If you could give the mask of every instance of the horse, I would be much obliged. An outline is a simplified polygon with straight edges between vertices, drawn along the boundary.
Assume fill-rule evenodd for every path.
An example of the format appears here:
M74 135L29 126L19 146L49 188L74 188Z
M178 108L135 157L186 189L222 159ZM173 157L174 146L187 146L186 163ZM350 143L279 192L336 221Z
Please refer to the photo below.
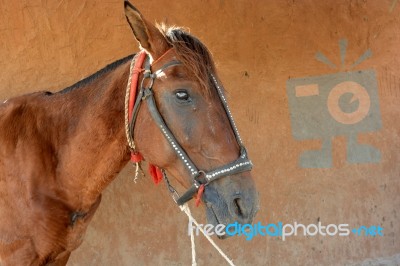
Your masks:
M188 190L176 201L180 206L195 197L205 206L208 222L215 225L236 222L251 223L258 209L258 196L251 173L252 166L231 114L209 50L198 39L181 28L150 24L130 2L124 1L125 16L134 36L140 45L140 52L112 63L93 75L69 87L56 92L41 91L9 99L0 105L0 265L66 265L70 255L82 242L87 228L100 203L102 191L112 182L123 167L131 160L138 166L144 159L152 166L153 174L158 181L171 175Z

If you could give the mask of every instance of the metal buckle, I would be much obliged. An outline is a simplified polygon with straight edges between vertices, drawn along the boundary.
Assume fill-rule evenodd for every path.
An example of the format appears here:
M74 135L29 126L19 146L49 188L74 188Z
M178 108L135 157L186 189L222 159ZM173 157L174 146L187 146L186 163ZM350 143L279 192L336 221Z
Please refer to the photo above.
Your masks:
M151 89L154 83L155 76L153 76L152 72L151 74L151 70L147 69L144 71L144 75L142 80L141 83L140 87L144 89ZM144 83L146 79L150 79L150 84L146 87L144 87Z
M153 93L152 88L145 88L144 90L143 88L142 100L145 100L149 97L153 95Z

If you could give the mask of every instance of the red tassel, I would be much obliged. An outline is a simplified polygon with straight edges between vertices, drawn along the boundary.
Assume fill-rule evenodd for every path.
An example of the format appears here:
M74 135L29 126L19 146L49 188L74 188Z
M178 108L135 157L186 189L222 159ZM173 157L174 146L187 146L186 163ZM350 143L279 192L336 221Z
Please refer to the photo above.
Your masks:
M152 177L153 181L156 185L160 183L162 181L163 177L163 175L161 169L154 165L150 164L149 165L149 172Z
M156 167L157 181L155 183L157 184L161 182L163 178L163 174L160 168Z
M202 186L201 184L198 190L195 202L195 206L198 207L200 205L202 196L204 192L205 187L203 183Z
M138 152L132 152L131 155L131 160L133 163L137 163L142 161L143 160L143 156Z

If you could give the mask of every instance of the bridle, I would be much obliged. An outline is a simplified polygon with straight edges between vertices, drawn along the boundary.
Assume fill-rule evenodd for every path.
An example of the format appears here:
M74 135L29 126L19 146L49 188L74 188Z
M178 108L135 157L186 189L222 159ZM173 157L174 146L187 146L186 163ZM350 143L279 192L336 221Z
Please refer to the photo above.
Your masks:
M168 68L183 64L175 59L168 62L156 70L152 71L151 67L157 64L161 58L170 53L175 53L174 48L171 48L156 61L151 64L149 57L144 50L132 59L130 75L128 82L126 103L125 106L125 125L128 142L132 155L132 161L138 164L143 158L136 148L133 139L134 125L142 102L146 102L150 113L153 119L170 145L186 168L189 172L192 180L192 185L182 196L176 199L177 205L182 205L194 197L200 188L204 190L205 186L214 181L223 177L252 170L252 163L248 158L247 152L244 146L233 118L230 111L222 88L215 75L210 72L210 77L215 86L235 136L237 142L240 148L240 153L239 158L232 162L208 171L202 170L195 165L186 152L181 146L166 124L161 114L158 109L154 96L153 86L155 81L160 74ZM141 67L144 60L144 68L143 77L140 83L138 81L139 73L143 70ZM134 101L135 93L133 92L136 88L132 89L136 84L140 84L139 90ZM165 171L161 170L164 179L167 179ZM128 107L128 97L130 103Z

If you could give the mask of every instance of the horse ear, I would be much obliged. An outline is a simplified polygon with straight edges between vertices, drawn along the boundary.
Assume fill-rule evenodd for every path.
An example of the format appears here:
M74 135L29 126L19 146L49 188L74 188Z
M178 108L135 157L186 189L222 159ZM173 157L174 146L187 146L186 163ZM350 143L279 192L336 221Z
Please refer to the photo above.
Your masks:
M124 1L125 13L126 18L133 32L135 37L139 43L141 47L151 54L153 61L157 59L169 49L169 45L166 39L156 27L151 23L144 19L141 13L128 1Z

